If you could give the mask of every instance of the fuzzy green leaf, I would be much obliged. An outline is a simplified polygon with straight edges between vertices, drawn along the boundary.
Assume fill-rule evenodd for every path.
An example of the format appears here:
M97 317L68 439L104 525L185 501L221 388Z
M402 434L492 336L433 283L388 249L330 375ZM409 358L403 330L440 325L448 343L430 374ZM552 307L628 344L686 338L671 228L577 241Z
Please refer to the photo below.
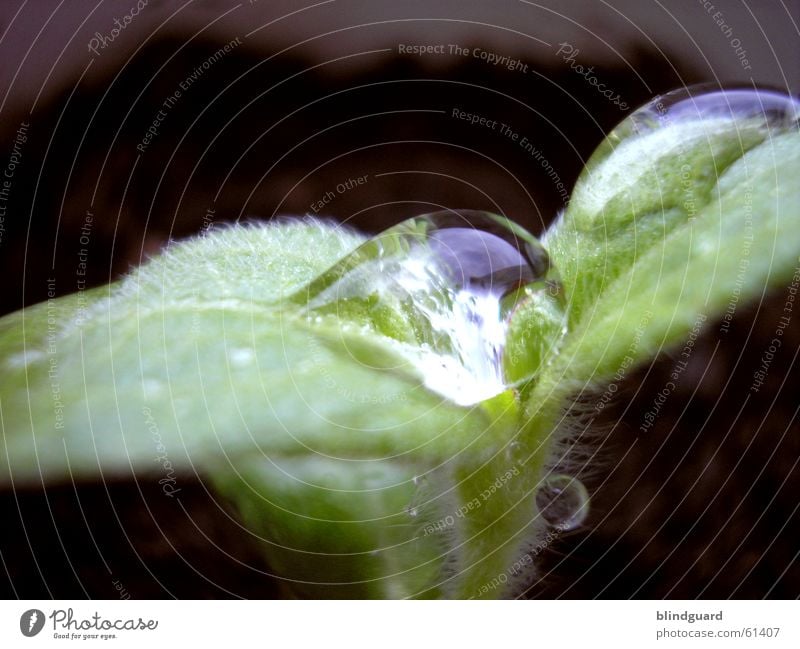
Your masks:
M180 498L181 477L196 472L209 478L238 509L252 532L263 535L264 552L279 576L291 581L295 593L322 596L429 596L455 592L472 568L459 563L461 557L480 557L499 544L494 533L481 534L480 515L468 523L479 532L477 540L458 532L468 524L459 516L444 536L423 529L456 514L460 504L459 489L478 489L470 474L500 449L517 428L517 403L507 395L471 409L455 405L425 388L418 373L373 331L336 318L308 319L299 306L284 299L363 241L360 237L314 223L296 221L263 227L233 227L174 247L115 286L44 303L0 319L0 345L4 366L0 410L3 435L0 481L11 486L134 474L161 483L165 497ZM489 573L499 571L508 558L498 554ZM448 579L443 566L457 566L459 577ZM460 551L451 555L453 534L459 534Z
M560 443L560 420L573 394L680 342L698 323L721 316L729 305L800 276L796 232L800 223L800 135L795 132L772 138L758 124L710 121L667 129L625 142L609 140L591 162L564 217L545 237L570 304L566 323L556 303L542 295L519 306L509 324L504 371L516 387L473 407L459 406L425 388L423 378L397 350L395 338L408 344L410 327L397 308L386 312L358 300L312 319L294 297L301 289L365 240L351 233L306 221L225 229L175 246L116 285L47 302L0 319L0 428L0 484L19 485L131 474L159 481L166 497L180 499L181 476L200 472L236 507L248 530L257 538L270 565L296 595L358 597L497 597L514 590L541 547L543 524L534 497Z
M654 357L659 351L680 346L690 333L736 309L736 305L760 297L767 290L800 282L800 250L796 234L800 227L800 133L791 132L767 141L750 150L726 168L710 194L713 198L695 216L651 244L627 269L619 269L614 278L587 309L565 341L563 349L541 377L527 405L532 430L537 430L536 437L555 424L572 395L610 379L615 373ZM561 235L554 231L551 241Z

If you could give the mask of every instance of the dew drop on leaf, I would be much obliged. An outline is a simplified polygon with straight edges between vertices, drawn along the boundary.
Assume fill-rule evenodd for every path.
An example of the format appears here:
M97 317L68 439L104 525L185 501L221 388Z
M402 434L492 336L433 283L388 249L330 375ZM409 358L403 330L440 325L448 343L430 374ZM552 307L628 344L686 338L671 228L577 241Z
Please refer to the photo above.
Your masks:
M559 474L548 476L536 494L536 504L540 514L549 525L563 531L573 530L581 525L587 517L589 508L589 495L583 483L576 478L566 475Z
M231 366L237 368L248 367L255 359L255 351L250 348L233 348L228 351L228 359Z
M636 231L636 244L643 250L654 232L653 240L659 241L674 227L691 219L714 198L716 185L728 167L750 150L765 141L799 128L800 100L782 92L762 89L724 89L706 84L688 87L658 96L634 112L617 125L593 153L576 183L570 202L578 207L572 210L571 219L578 230L595 233L598 237L613 238L618 232L629 236L634 224L643 226ZM641 220L655 214L648 228Z
M321 314L336 318L336 322L356 322L391 340L396 350L410 363L430 389L461 405L470 405L499 394L508 388L503 362L509 319L519 306L535 297L552 301L555 306L547 313L564 313L557 275L542 244L523 228L498 215L474 210L446 210L409 219L375 236L290 298L306 309L311 323Z
M709 84L702 84L673 91L657 97L635 111L609 135L620 140L632 134L641 134L657 129L691 122L720 120L756 124L770 131L773 136L791 129L797 129L800 116L800 101L780 91L752 89L722 89Z
M512 463L515 464L523 465L526 459L526 454L525 447L518 441L511 441L505 449L505 455L507 460Z

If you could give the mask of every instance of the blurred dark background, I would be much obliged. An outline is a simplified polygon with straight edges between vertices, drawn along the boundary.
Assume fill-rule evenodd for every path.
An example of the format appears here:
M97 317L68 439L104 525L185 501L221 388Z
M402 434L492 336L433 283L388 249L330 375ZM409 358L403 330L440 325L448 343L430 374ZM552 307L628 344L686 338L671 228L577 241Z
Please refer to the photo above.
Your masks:
M1 314L44 300L52 277L59 295L78 290L78 251L88 247L87 287L117 278L168 243L225 222L310 214L331 218L369 233L442 206L499 211L539 234L556 216L585 161L605 134L636 107L661 92L697 82L800 88L800 14L797 4L720 2L709 12L702 3L334 2L169 3L124 1L98 4L6 3L1 8L0 168L14 167L0 231ZM627 378L603 424L607 432L588 431L597 453L586 473L594 502L588 528L555 542L543 560L541 577L525 594L534 597L799 597L800 587L798 372L800 325L794 319L763 390L740 408L786 295L779 291L750 308L740 308L728 334L712 322L658 425L642 436L637 425L666 380L673 361L667 356ZM252 542L232 525L220 505L198 480L185 488L181 509L164 499L158 486L124 482L0 492L2 522L0 592L5 597L117 597L119 583L131 597L273 597L280 593ZM538 148L558 179L525 149L499 131L453 117L454 109L503 123ZM401 53L401 45L439 45L441 50L421 55ZM477 50L510 60L499 66L472 54ZM340 193L336 185L366 175L366 182ZM93 216L89 244L81 241L88 211ZM610 101L586 77L593 76L613 95ZM330 191L335 197L319 210L316 204Z

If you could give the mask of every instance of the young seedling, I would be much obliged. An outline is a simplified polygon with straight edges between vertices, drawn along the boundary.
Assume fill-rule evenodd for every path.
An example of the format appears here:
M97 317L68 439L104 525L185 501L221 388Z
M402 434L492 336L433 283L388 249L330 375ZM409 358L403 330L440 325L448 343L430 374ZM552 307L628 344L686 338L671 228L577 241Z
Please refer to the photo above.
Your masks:
M702 316L713 321L735 294L741 301L800 280L800 214L798 102L776 92L743 90L681 92L659 97L623 122L590 159L567 209L539 241L503 217L456 210L412 219L370 240L330 224L299 219L258 226L235 226L175 245L116 284L39 304L0 319L0 353L2 357L0 482L7 487L116 476L159 481L167 498L181 500L181 476L198 473L235 507L242 522L258 540L270 566L292 594L303 596L496 598L515 594L535 572L536 558L556 536L584 526L590 497L563 455L581 413L571 407L577 394L601 389L611 377L681 343ZM742 257L749 259L743 281L740 270Z

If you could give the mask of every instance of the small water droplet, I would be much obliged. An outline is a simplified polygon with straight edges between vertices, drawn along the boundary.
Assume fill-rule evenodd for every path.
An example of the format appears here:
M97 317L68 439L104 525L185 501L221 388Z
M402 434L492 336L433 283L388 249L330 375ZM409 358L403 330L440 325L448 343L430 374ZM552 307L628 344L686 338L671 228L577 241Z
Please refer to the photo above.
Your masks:
M11 369L23 368L33 363L39 362L45 358L45 353L39 350L33 349L29 349L24 352L17 353L7 358L6 361L7 366Z
M514 441L509 443L506 449L506 459L510 462L521 465L526 461L528 455L520 441Z
M563 311L564 295L552 288L559 280L544 248L531 234L502 216L470 210L449 210L412 218L369 240L291 298L314 313L335 314L344 323L357 323L393 340L396 348L422 376L427 387L462 405L470 405L503 392L508 387L503 361L509 317L518 305L536 295L552 301Z
M228 358L231 366L238 368L246 367L252 363L255 359L255 351L251 348L235 348L228 351Z
M548 476L537 492L536 497L536 505L544 520L551 526L563 531L573 530L581 525L585 520L588 514L589 504L589 495L584 485L576 478L561 474Z
M154 399L160 396L164 390L164 384L161 380L153 378L144 378L142 382L142 388L146 399Z
M428 478L424 475L416 475L412 477L411 481L414 486L413 493L409 503L406 505L405 510L408 515L413 518L417 517L421 509L425 506L428 495Z

